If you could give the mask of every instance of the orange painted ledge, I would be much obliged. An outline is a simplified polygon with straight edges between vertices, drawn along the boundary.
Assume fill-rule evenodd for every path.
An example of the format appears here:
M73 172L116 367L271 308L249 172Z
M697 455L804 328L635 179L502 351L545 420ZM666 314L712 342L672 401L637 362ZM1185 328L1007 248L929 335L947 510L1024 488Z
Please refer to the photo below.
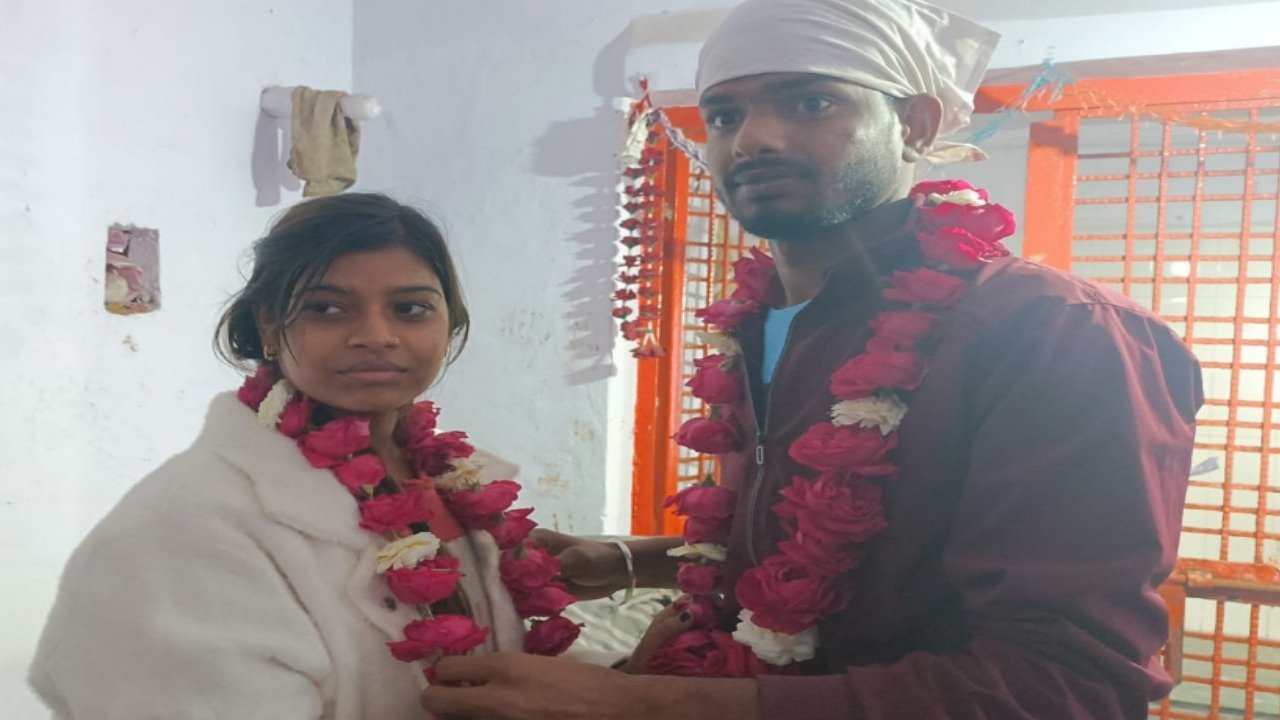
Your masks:
M1184 558L1177 561L1175 570L1166 583L1185 587L1187 596L1227 601L1246 602L1269 605L1280 605L1280 568L1265 564L1235 563Z
M1280 67L1265 69L1192 75L1139 77L1133 78L1082 78L1077 81L1077 88L1145 105L1241 101L1280 98ZM1015 105L1026 88L1025 84L982 86L975 97L976 112L991 113ZM1069 85L1062 96L1051 100L1048 93L1042 93L1032 98L1025 111L1076 110L1085 109L1089 97L1071 91L1073 86Z

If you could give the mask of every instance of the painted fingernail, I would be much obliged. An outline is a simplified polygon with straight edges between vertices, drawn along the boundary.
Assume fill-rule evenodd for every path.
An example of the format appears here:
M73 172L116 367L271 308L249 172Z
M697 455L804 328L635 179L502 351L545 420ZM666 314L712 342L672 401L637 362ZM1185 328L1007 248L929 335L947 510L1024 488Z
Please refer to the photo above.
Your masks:
M679 622L688 622L692 615L688 612L683 612L679 617Z

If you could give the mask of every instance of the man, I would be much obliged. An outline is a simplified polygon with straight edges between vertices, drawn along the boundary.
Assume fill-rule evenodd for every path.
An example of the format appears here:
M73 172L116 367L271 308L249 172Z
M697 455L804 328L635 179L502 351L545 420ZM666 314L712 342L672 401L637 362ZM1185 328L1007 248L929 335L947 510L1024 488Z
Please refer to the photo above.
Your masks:
M866 544L864 561L849 573L843 608L821 619L819 656L796 673L747 679L704 679L633 675L564 661L522 656L446 659L437 666L442 683L424 692L424 707L450 718L803 718L815 720L1006 718L1066 720L1144 718L1148 704L1172 687L1156 658L1167 634L1167 611L1155 591L1174 563L1200 393L1198 365L1168 328L1130 301L1066 275L1007 257L982 266L960 300L942 314L927 377L913 394L897 440L897 477L882 486L887 527ZM867 344L869 321L885 309L883 279L921 263L921 249L904 225L913 208L907 196L916 162L928 156L949 160L975 151L936 138L965 124L996 37L969 21L915 0L750 0L734 10L704 46L699 69L700 106L709 129L708 159L721 199L748 231L768 239L777 266L767 310L737 327L753 403L736 408L754 442L721 457L723 482L738 491L723 584L734 614L733 588L742 574L777 552L787 533L772 509L794 475L807 472L787 451L806 428L827 419L832 400L827 381ZM625 558L612 546L557 537L549 540L580 593L604 593L627 585ZM671 587L675 568L666 553L679 539L655 538L631 544L639 584ZM628 667L633 670L691 619L668 612L658 618Z

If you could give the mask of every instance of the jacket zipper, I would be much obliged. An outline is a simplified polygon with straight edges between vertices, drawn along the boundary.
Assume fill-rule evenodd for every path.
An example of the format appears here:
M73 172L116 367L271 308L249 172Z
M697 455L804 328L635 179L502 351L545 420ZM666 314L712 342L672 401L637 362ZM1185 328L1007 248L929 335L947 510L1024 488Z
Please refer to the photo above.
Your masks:
M766 394L764 412L760 419L755 450L755 460L757 468L756 478L750 492L748 507L748 521L750 525L747 534L747 549L752 565L759 565L755 541L756 531L756 509L765 471L765 441L770 413L772 392L775 384L772 377L768 385L769 389ZM789 350L789 341L796 321L803 310L792 319L788 327L781 352L775 365L773 378L777 377ZM754 415L755 399L751 389L752 384L749 377L747 384L748 397Z

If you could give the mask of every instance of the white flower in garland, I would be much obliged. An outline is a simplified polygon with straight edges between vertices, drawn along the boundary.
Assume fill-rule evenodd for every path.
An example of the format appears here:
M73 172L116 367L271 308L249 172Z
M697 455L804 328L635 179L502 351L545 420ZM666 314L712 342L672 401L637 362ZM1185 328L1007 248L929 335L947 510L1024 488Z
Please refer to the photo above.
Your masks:
M705 560L723 563L727 556L727 548L722 545L704 542L684 545L667 550L667 556L678 558L688 558L692 560Z
M831 409L832 423L837 426L851 426L856 425L866 428L879 428L883 435L887 435L896 430L909 410L908 406L894 394L884 394L837 402Z
M286 407L296 393L293 387L286 379L281 379L274 384L259 406L257 413L258 420L264 426L272 429L276 428Z
M775 666L782 666L811 659L816 656L816 650L820 643L819 633L815 626L809 627L795 635L788 635L760 627L752 622L752 612L744 609L739 615L740 622L732 635L738 641L750 647L760 660Z
M483 485L479 477L483 464L467 458L456 458L450 462L452 469L436 478L435 483L438 490L451 491L457 490L470 491L478 489Z
M740 354L740 348L736 339L731 334L720 332L700 332L696 335L700 341L708 346L712 354L723 354L729 356L735 356Z
M441 543L440 539L431 532L419 532L419 533L395 540L383 547L375 556L376 572L382 574L392 569L411 569L417 567L421 562L434 559L438 553Z
M937 205L943 203L950 203L959 205L974 206L980 206L988 204L975 189L962 189L945 194L931 193L927 196L927 200L930 205Z

